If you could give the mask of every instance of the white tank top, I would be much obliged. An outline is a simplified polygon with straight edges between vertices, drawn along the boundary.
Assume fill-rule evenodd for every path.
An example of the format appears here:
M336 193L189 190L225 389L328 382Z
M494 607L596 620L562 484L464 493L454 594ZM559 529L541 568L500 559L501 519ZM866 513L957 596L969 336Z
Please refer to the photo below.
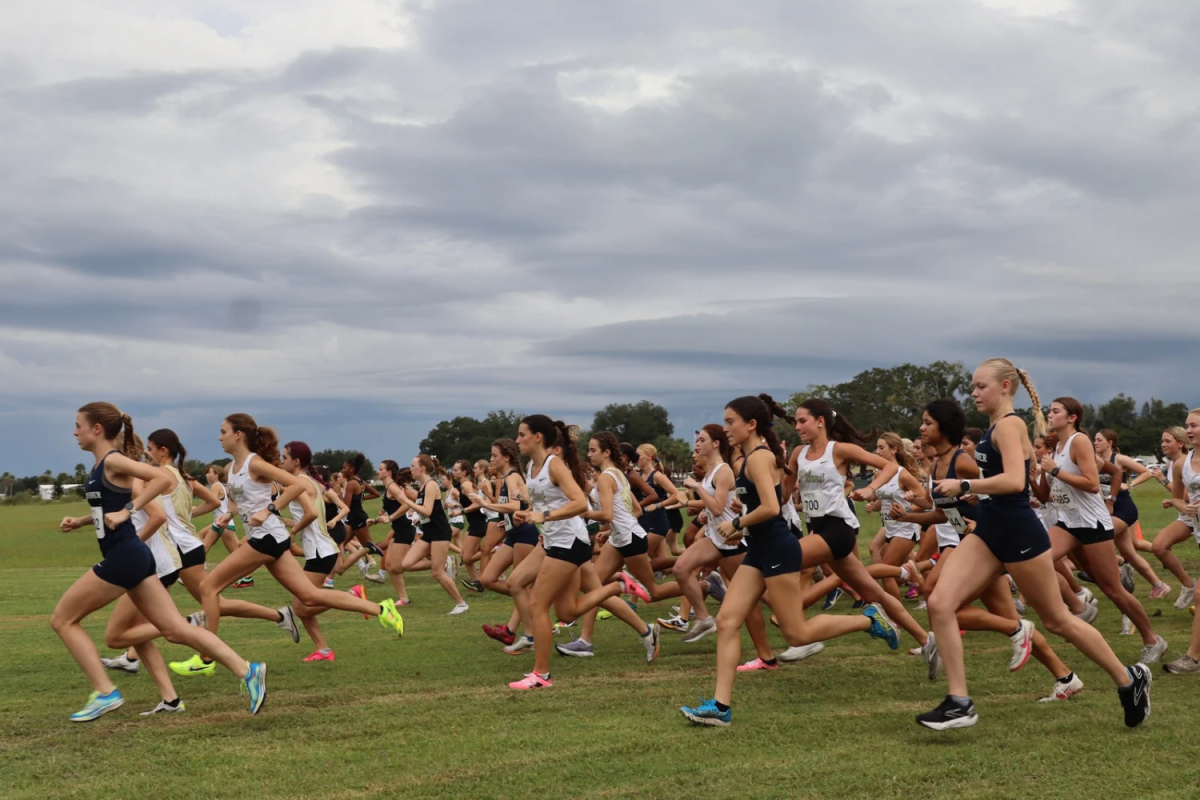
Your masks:
M904 498L904 491L900 484L900 474L906 471L901 466L895 475L886 483L876 490L876 495L881 502L880 512L884 522L885 533L888 538L899 537L907 539L911 539L920 535L920 527L917 523L905 522L889 519L888 515L893 506L899 506L901 510L906 512L910 509L910 505Z
M1181 471L1181 478L1184 485L1185 495L1189 504L1200 503L1200 476L1192 465L1193 451L1185 454ZM1200 528L1197 524L1197 517L1181 513L1179 518L1195 530L1200 539Z
M805 445L798 456L797 465L799 477L802 510L809 522L819 517L832 516L844 519L851 528L859 529L859 522L848 506L845 495L845 476L837 470L833 455L835 443L831 441L826 444L824 452L815 460L807 460L810 445Z
M733 520L736 516L732 509L736 495L735 487L730 486L722 513L718 515L714 515L709 511L704 533L719 550L737 550L739 545L730 543L717 531L721 522ZM723 468L733 469L722 460L714 469L707 471L702 481L702 487L709 495L715 495L715 476Z
M1036 511L1044 527L1048 531L1057 524L1059 518L1057 505L1054 502L1052 492L1048 500L1040 503Z
M638 523L632 512L633 498L631 488L625 475L615 468L610 468L601 474L610 476L616 483L613 499L613 515L609 540L615 547L625 547L632 543L634 537L645 538L646 532ZM599 476L589 495L595 509L601 509L598 488Z
M533 510L545 514L567 505L570 501L560 487L553 484L549 475L549 466L555 455L549 454L537 476L532 475L532 460L527 467L526 480ZM585 543L589 542L586 525L579 516L561 520L546 521L541 528L545 547L569 548L577 540Z
M1112 519L1099 491L1087 492L1075 488L1062 481L1051 477L1051 495L1058 512L1058 520L1061 525L1068 528L1094 528L1098 525L1107 530L1113 529ZM1081 433L1076 432L1056 448L1053 457L1056 466L1064 473L1079 476L1081 472L1071 456L1070 447L1072 440Z
M219 505L214 514L214 520L229 512L229 495L223 484L218 482L213 484L211 488L213 492L219 496Z
M250 462L258 455L254 453L250 453L242 464L241 469L235 471L233 461L229 466L227 491L233 502L237 504L239 513L249 538L257 539L270 537L281 543L290 539L289 531L278 516L269 515L261 527L251 527L249 520L253 514L268 507L272 501L272 483L259 483L251 477L249 469Z
M173 465L164 466L176 478L176 486L170 495L159 497L167 516L167 521L164 527L169 537L182 553L189 553L198 547L203 548L203 542L197 537L191 514L193 494L189 485Z
M480 508L481 511L488 522L493 522L499 520L499 512L486 508ZM476 483L476 491L483 499L491 501L491 499L488 494L484 492L480 483Z
M157 577L161 578L179 570L182 566L179 551L166 534L165 525L160 527L146 542L154 557ZM145 526L149 518L147 512L143 509L133 511L130 519L136 531L140 532Z
M802 522L791 497L787 497L781 503L781 515L787 523L797 530L802 530Z
M299 533L305 560L311 560L334 555L337 551L336 546L327 531L323 493L323 487L309 475L301 475L300 478L307 481L313 486L317 493L314 500L316 519ZM303 508L298 498L290 503L287 509L294 520L300 520L304 515Z

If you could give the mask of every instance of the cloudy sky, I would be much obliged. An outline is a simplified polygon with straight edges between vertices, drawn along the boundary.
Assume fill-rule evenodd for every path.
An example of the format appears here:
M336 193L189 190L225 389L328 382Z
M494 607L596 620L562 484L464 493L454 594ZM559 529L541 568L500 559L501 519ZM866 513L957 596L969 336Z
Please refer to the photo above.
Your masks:
M1200 77L1200 6L1190 0L949 0L804 2L443 0L437 2L128 0L46 0L7 7L0 37L0 464L17 474L68 469L80 459L71 435L75 407L106 398L133 414L139 430L174 427L197 458L216 457L220 418L244 410L291 438L405 460L437 419L498 408L543 411L584 423L604 403L650 398L670 408L681 432L718 416L725 399L751 391L789 392L878 365L1006 355L1030 370L1044 392L1102 401L1119 391L1198 404L1194 359L1200 339Z

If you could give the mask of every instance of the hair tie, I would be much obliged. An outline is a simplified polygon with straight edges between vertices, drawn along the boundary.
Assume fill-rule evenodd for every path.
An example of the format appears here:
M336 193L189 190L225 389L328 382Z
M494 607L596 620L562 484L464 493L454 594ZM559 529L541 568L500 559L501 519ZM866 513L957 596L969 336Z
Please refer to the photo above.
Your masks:
M768 423L768 428L773 428L775 424L775 420L770 420Z
M835 418L837 417L837 413L835 409L831 409L831 415L834 419Z

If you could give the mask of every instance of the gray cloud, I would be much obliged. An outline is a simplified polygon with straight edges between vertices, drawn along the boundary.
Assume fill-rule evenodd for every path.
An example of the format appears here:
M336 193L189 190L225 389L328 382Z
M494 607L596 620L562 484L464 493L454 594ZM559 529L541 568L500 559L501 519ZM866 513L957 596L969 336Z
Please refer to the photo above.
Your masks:
M69 417L83 385L164 424L194 425L234 401L313 433L312 414L343 439L368 440L339 414L345 408L389 446L413 449L419 427L443 415L535 406L586 420L594 408L614 400L657 398L693 423L742 390L786 392L883 364L1011 354L1053 392L1103 399L1119 390L1182 398L1192 389L1178 365L1196 346L1187 326L1196 297L1198 126L1195 40L1200 14L1191 3L958 2L874 3L507 3L465 0L387 11L361 0L326 18L321 10L199 8L183 25L126 14L110 36L120 49L31 49L18 37L0 44L0 121L6 132L0 212L0 364L4 438L48 430L47 408Z

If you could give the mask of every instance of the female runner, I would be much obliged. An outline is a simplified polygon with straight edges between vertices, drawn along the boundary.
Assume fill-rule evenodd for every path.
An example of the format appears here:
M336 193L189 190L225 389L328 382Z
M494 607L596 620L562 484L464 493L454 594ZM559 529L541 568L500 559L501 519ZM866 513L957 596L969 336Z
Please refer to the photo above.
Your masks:
M234 581L264 566L286 590L307 606L333 608L376 616L384 627L403 635L403 621L390 598L379 604L368 601L361 585L354 587L349 594L320 588L313 585L290 553L291 536L279 515L277 506L299 501L304 515L295 525L304 530L317 513L307 491L307 482L278 466L279 454L276 433L270 428L260 428L248 414L232 414L222 422L219 439L223 450L233 458L228 471L229 489L231 497L230 513L239 515L248 532L245 544L219 564L201 583L201 594L208 628L215 634L220 618L220 592ZM282 491L274 503L271 498L272 483L278 484Z
M1200 408L1189 411L1185 425L1185 434L1188 442L1193 448L1190 453L1186 453L1176 462L1174 472L1176 479L1172 481L1172 505L1179 511L1181 518L1195 530L1200 530L1197 520L1200 513ZM1176 674L1200 672L1200 614L1193 618L1191 638L1187 652L1177 659L1164 666L1165 671Z
M476 477L476 467L466 460L458 460L452 470L452 477L456 483L463 515L467 524L466 534L462 539L461 560L468 575L461 581L464 587L473 592L481 593L485 590L478 578L476 563L481 543L487 532L487 519L483 511L483 505L474 497L482 491L475 483Z
M1175 609L1182 610L1188 608L1195 599L1195 582L1172 552L1173 547L1194 535L1193 526L1181 512L1177 519L1169 524L1156 535L1152 543L1152 551L1161 563L1181 580L1181 591L1174 604ZM1186 431L1182 427L1174 426L1165 430L1161 438L1160 446L1168 466L1166 474L1156 467L1150 471L1172 493L1175 477L1181 473L1181 459L1188 455ZM1172 496L1161 502L1164 508L1174 508Z
M527 485L520 471L520 449L513 439L499 439L494 442L491 449L491 469L498 482L497 498L493 503L478 497L484 507L500 513L505 538L485 569L481 580L486 589L513 597L514 608L508 623L502 626L482 626L485 634L503 644L507 653L518 654L533 647L532 630L528 592L513 592L511 581L502 577L511 565L515 573L538 545L540 533L532 523L516 521L514 514L529 509L529 495ZM516 635L518 626L522 626L525 634L518 639Z
M1150 593L1152 600L1167 596L1170 592L1170 586L1161 580L1137 549L1133 528L1138 521L1138 510L1126 485L1135 483L1133 478L1126 479L1132 473L1135 478L1145 474L1147 480L1151 477L1150 472L1145 466L1126 455L1120 453L1117 433L1111 429L1103 429L1096 434L1093 441L1096 455L1102 461L1115 465L1121 471L1115 476L1106 472L1100 474L1101 494L1104 501L1110 505L1114 526L1114 536L1117 548L1127 564L1131 565L1153 587ZM1144 549L1150 551L1152 546L1145 542ZM1117 485L1117 492L1113 492L1113 483Z
M139 538L130 518L132 513L148 506L170 486L165 472L140 462L131 418L109 403L95 402L80 407L75 420L75 436L81 449L92 453L96 460L84 488L91 511L90 517L64 518L59 527L65 532L94 524L103 559L68 588L52 613L51 624L92 684L93 692L84 708L70 716L73 722L90 721L121 706L125 700L109 679L92 640L79 623L87 616L127 594L139 612L170 641L212 653L220 663L244 681L251 695L250 713L257 713L266 699L266 664L246 662L215 635L186 623L157 576L154 555ZM133 478L145 481L145 488L134 498L131 489ZM115 442L123 435L123 453Z
M1018 385L1024 385L1031 398L1036 434L1041 434L1045 425L1038 397L1027 374L1004 359L988 359L974 372L972 396L979 411L990 416L992 424L977 446L976 458L984 477L977 480L942 479L934 487L940 495L954 497L975 492L989 497L981 502L974 534L964 538L945 568L927 603L949 684L949 692L938 708L917 717L918 724L936 730L974 726L979 719L967 691L962 640L957 634L957 611L1006 569L1049 630L1064 637L1107 672L1116 684L1128 727L1141 724L1149 715L1150 670L1143 664L1124 667L1099 632L1070 613L1062 601L1056 581L1049 537L1030 506L1028 480L1032 447L1024 421L1011 410Z
M636 472L657 495L655 500L641 504L642 517L638 520L640 527L648 533L649 556L656 570L668 569L673 565L674 559L666 545L666 540L671 530L667 508L675 499L678 491L670 479L659 468L657 457L657 450L652 444L642 444L637 449Z
M214 512L214 521L228 511L228 497L224 485L226 479L224 467L215 463L208 465L205 473L209 491L216 496L219 502L218 507ZM206 550L211 549L219 537L228 552L232 552L239 544L235 527L232 520L229 525L219 530L214 524L205 530L204 542Z
M353 458L345 461L342 470L346 482L343 499L349 508L346 523L352 539L356 539L366 551L364 555L352 560L358 563L360 573L364 579L382 583L386 580L378 574L370 576L370 569L376 565L372 555L384 556L382 550L371 540L367 526L369 518L363 506L364 499L374 499L379 497L379 493L368 483L360 479L359 475L365 462L365 456L361 453L356 453Z
M803 558L802 543L819 542L818 548L828 551L819 530L831 530L823 525L813 529L820 534L797 541L780 514L780 477L787 468L772 427L772 412L766 396L734 398L726 407L724 429L731 445L742 452L743 459L735 485L744 510L742 516L722 522L717 530L730 543L746 538L748 551L728 587L717 618L718 638L716 696L695 708L681 707L680 712L694 724L728 726L731 721L732 690L739 660L741 626L768 590L784 637L792 646L824 640L855 631L865 631L888 642L892 650L898 648L898 636L884 612L875 604L865 608L862 615L844 616L819 615L806 621L803 611L803 594L799 578ZM815 512L827 508L805 495L805 507ZM842 501L843 476L839 475L835 492ZM877 594L884 593L867 577ZM864 452L866 458L885 463Z
M393 496L405 509L415 511L419 516L419 523L422 534L421 541L415 541L403 559L404 572L412 572L421 568L421 562L427 558L434 578L455 603L448 615L460 615L470 609L458 590L454 580L447 572L447 561L451 543L451 526L442 504L441 491L433 476L437 473L437 463L427 454L421 454L413 458L411 467L412 475L421 488L415 501L401 493Z
M408 514L408 509L399 501L401 496L413 501L417 494L407 487L414 481L410 468L400 468L394 460L386 459L380 462L378 474L384 485L381 513L374 523L390 526L391 532L385 539L388 543L384 560L384 568L388 573L398 597L397 606L411 605L404 578L404 561L414 544L416 531Z
M880 513L885 533L885 542L879 562L898 567L906 563L919 540L921 527L916 523L899 521L895 516L908 510L913 504L925 508L930 506L928 495L921 481L924 475L912 454L904 448L902 438L891 432L880 435L875 452L877 456L898 466L897 472L885 483L877 489L875 494L880 504ZM900 588L894 579L884 578L883 589L900 600Z
M343 552L342 548L348 535L344 521L350 510L342 498L344 486L340 484L341 473L331 473L328 467L316 465L315 469L318 481L326 488L323 495L327 532L338 548L338 558L335 562L334 570L326 577L322 588L334 589L334 574L341 574L336 571L340 565Z

